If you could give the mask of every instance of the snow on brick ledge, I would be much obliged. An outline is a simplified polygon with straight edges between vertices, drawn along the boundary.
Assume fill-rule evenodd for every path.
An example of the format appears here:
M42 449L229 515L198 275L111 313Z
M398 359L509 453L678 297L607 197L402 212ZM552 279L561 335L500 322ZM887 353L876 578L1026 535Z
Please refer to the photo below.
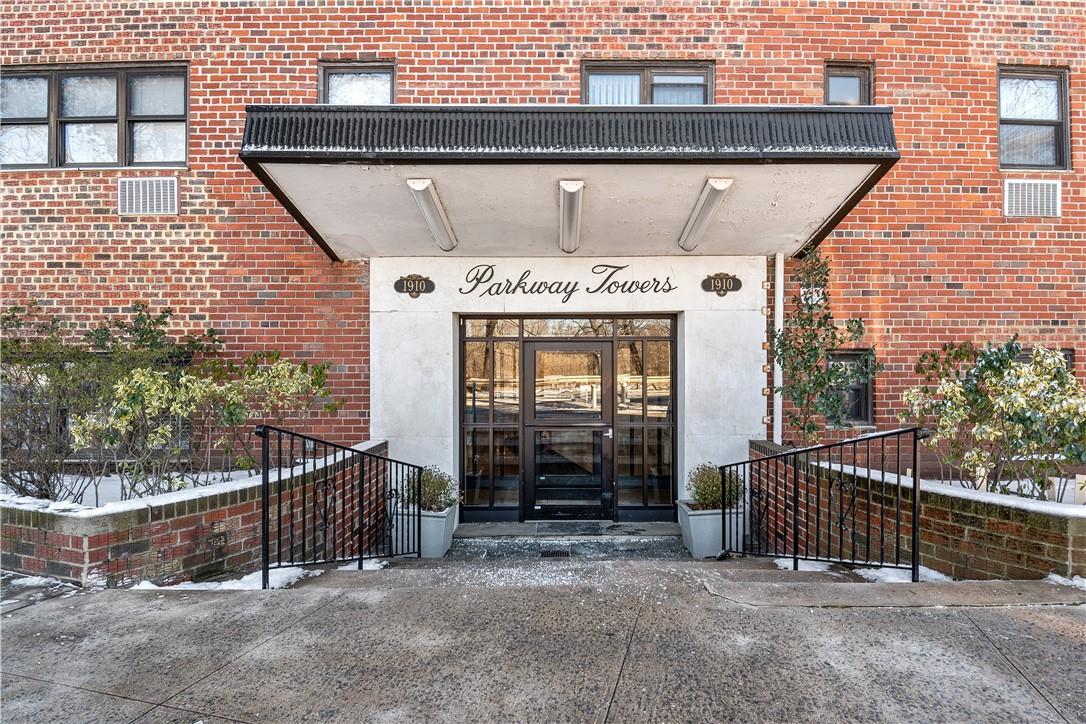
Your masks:
M0 568L31 575L46 575L87 586L125 587L146 579L162 585L234 572L246 573L260 567L261 521L261 476L252 477L94 507L0 494ZM354 446L356 450L387 456L385 441L369 441ZM295 479L303 473L300 466L288 471L273 471L270 480ZM310 464L306 471L311 474L315 468Z

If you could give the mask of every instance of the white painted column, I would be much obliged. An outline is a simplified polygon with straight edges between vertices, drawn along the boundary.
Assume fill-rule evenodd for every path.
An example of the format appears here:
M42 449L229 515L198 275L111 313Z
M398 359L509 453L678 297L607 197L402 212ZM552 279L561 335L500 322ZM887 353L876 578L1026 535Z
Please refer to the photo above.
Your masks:
M774 283L774 329L777 336L784 330L784 254L778 252L775 256ZM775 391L773 397L773 442L781 445L783 436L783 400L782 395L779 391ZM774 361L773 372L773 385L775 390L781 387L783 380L783 373L780 365Z

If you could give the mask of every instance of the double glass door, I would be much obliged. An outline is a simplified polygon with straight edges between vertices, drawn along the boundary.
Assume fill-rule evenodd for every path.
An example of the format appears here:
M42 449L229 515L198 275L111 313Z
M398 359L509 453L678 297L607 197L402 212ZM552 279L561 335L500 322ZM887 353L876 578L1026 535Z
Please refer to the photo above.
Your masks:
M675 471L674 319L663 317L466 317L461 319L461 456L462 514L465 521L508 521L575 517L625 521L674 519Z
M525 434L527 452L525 499L525 518L612 518L614 502L613 445L613 351L611 341L524 342L526 395Z

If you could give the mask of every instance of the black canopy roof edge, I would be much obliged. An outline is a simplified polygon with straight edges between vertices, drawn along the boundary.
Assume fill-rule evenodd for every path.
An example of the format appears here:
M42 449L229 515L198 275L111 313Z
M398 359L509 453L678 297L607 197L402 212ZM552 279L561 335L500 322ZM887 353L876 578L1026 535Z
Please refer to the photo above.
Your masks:
M774 161L828 159L851 161L896 160L899 156L892 124L892 109L885 107L797 106L498 106L458 105L434 106L405 105L395 106L249 105L240 155L245 160L356 162L381 162L612 161L695 162L711 160L770 162Z
M327 105L248 105L240 158L314 240L333 262L343 261L262 165L266 163L483 163L558 162L695 163L713 161L732 163L872 163L876 167L794 256L802 257L816 247L900 159L892 124L892 108L869 106L700 106L464 105L331 106Z

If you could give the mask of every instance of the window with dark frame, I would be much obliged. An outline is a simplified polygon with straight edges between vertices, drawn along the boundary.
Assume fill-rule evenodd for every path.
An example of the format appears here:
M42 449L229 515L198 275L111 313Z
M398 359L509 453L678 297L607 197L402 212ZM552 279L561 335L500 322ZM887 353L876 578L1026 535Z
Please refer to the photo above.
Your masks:
M1075 374L1075 350L1072 348L1062 348L1058 350L1064 359L1068 370L1074 376ZM1032 360L1033 352L1033 347L1023 347L1020 352L1016 357L1016 361L1029 364Z
M870 105L873 100L871 67L865 64L851 63L827 63L825 67L824 88L824 104L829 105Z
M162 166L184 166L187 162L187 69L183 66L165 64L139 67L65 66L27 70L5 69L0 80L0 164L5 167Z
M843 391L846 403L845 420L849 425L867 426L874 425L874 414L872 380L852 384ZM864 365L869 358L870 350L840 350L830 354L830 364L857 365Z
M319 99L321 103L333 105L386 105L394 103L394 67L387 63L358 62L356 63L322 63L319 67Z
M1063 169L1068 167L1067 76L1063 70L1054 70L1019 68L1000 68L998 75L999 132L999 151L1000 167L1007 168Z
M703 105L712 103L713 63L680 63L658 64L617 63L593 63L584 65L582 73L582 97L585 103L591 105Z

